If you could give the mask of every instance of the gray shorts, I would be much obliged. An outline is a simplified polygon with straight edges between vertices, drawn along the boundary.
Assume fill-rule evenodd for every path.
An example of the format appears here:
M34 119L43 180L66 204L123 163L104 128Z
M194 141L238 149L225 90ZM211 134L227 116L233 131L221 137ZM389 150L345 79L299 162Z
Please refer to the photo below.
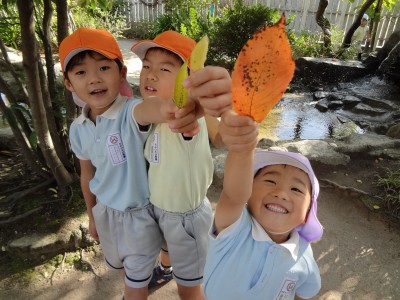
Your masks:
M155 262L158 257L162 240L162 236L158 225L154 219L153 206L149 205L143 208L137 208L128 210L124 212L116 210L106 206L100 202L99 202L92 208L96 227L106 262L111 269L118 270L124 269L126 275L125 280L126 285L133 288L141 288L147 286L151 278L153 269Z
M173 268L173 276L177 283L183 286L191 287L203 283L203 274L208 245L208 232L212 223L213 215L212 209L209 201L206 197L202 204L194 210L184 213L173 213L154 207L154 212L164 237L170 258L171 264Z

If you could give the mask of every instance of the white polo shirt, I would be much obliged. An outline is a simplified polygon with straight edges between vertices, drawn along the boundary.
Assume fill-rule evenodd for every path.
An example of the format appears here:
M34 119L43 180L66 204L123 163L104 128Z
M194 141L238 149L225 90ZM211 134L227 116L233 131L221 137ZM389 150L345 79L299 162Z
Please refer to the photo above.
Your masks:
M215 228L210 228L210 242L204 274L204 290L207 300L218 300L222 299L237 300L249 299L253 300L294 299L295 294L304 299L315 297L321 287L321 281L318 267L314 259L310 244L298 235L296 230L292 231L290 239L284 243L280 244L273 242L258 222L252 218L246 207L238 221L224 230L216 237L211 233L215 232Z
M133 115L134 107L142 101L141 99L127 99L127 97L119 96L108 110L96 118L96 125L88 117L88 107L84 106L82 113L72 124L70 128L70 140L73 151L80 160L90 160L96 169L95 174L89 185L91 191L104 205L120 211L124 211L129 208L137 208L146 206L149 202L149 194L146 162L143 154L144 144L148 136L150 128L145 132L140 131Z

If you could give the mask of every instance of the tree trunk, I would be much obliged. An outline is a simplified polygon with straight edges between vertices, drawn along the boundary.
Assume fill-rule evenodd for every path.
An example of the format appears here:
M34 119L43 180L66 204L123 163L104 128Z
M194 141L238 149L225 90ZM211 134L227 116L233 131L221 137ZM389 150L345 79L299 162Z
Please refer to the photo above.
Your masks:
M330 1L326 0L320 0L316 14L316 21L317 23L321 28L323 32L324 47L328 48L331 46L331 32L330 30L331 26L329 20L324 17L324 13Z
M374 13L374 17L379 16L379 20L373 20L370 22L371 36L371 42L367 41L366 43L366 47L365 47L367 51L371 50L372 52L374 49L375 42L377 30L380 19L380 13L382 9L383 1L384 0L378 0Z
M51 18L53 14L53 8L50 0L44 0L44 13L42 25L43 29L39 28L38 31L42 41L45 52L47 79L40 59L38 68L39 72L42 92L44 105L47 117L49 129L56 153L64 165L71 169L71 163L68 157L66 149L68 148L64 141L67 140L64 129L62 114L59 103L60 103L56 90L56 77L54 67L53 50L52 52L50 33Z
M6 48L0 35L0 48L3 55L4 60L7 66L8 71L11 73L17 86L17 90L21 90L24 94L24 99L21 99L25 102L29 101L28 100L28 96L27 92L25 88L21 82L15 70L8 57L7 53ZM20 110L11 108L13 113L21 127L23 132L24 132L25 136L29 137L31 135L32 131L22 112ZM8 99L12 105L16 107L19 101L18 100L11 91L16 89L11 89L0 74L0 80L1 78L0 86L4 92L7 96ZM8 90L8 94L4 91Z
M351 40L354 33L356 29L360 26L361 20L363 15L367 10L376 0L366 0L366 1L362 6L360 9L358 16L352 25L347 32L345 36L342 44L342 48L344 49L349 48L351 44Z
M38 60L39 58L34 28L33 11L34 7L33 0L17 0L17 4L20 15L19 15L21 27L22 48L23 58L23 64L27 78L27 83L29 95L30 107L32 111L33 123L39 140L39 144L47 164L51 170L59 186L64 186L73 182L74 178L73 174L69 173L65 167L61 162L55 151L49 130L45 108L43 102L43 98L38 67L39 65Z
M17 124L17 121L14 112L11 108L7 106L7 102L0 99L0 109L3 113L6 118L9 125L13 133L17 143L24 157L25 161L30 168L40 176L47 179L50 175L46 170L46 166L40 163L37 157L31 147L29 142L29 138L21 132ZM2 91L8 99L13 97L11 90L0 76L0 87ZM17 111L20 113L20 111L16 110Z
M18 75L10 61L8 56L7 51L2 38L0 34L0 49L2 53L3 57L9 71L13 77L17 86L16 89L20 90L23 94L23 99L22 99L25 103L28 102L28 96L27 91L23 84L22 84Z
M57 28L58 46L64 38L68 36L68 27L69 29L68 22L69 19L68 14L68 8L67 1L63 0L56 0L57 14ZM64 90L66 110L66 118L67 128L69 128L71 124L77 115L77 108L73 101L71 92L65 88Z

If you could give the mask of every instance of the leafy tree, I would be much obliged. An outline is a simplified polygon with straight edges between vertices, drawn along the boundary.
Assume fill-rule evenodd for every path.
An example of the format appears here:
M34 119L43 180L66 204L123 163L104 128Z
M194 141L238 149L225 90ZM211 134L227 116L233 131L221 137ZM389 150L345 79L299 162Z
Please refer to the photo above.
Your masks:
M342 46L344 48L346 48L350 47L352 37L356 29L359 27L362 17L376 0L366 0L361 7L358 13L358 15L351 27L348 30L344 38ZM348 1L352 2L355 0L350 0Z
M327 52L330 52L331 40L331 27L330 23L328 19L324 17L324 13L327 6L328 6L329 2L328 0L320 0L316 14L316 21L318 25L322 28L323 33L324 47L326 48Z
M355 31L359 27L361 19L364 13L368 13L371 18L370 29L372 34L371 43L373 46L376 35L377 28L380 18L380 14L383 7L390 11L391 11L394 5L396 5L396 0L366 0L360 5L357 17L352 25L348 30L344 38L342 46L344 49L349 47L351 43L351 39ZM350 2L354 2L356 0L347 0Z
M0 91L7 97L0 100L0 108L14 134L16 141L27 164L34 173L45 179L54 178L62 191L66 191L65 187L69 185L77 179L78 166L70 149L67 132L70 124L77 115L78 111L72 99L70 92L66 90L56 76L54 68L54 52L57 52L59 43L69 34L69 26L71 17L67 0L1 0L0 5L0 14L3 18L0 23L0 61L8 70L0 73ZM11 41L11 46L16 46L22 50L23 62L23 74L18 73L8 58L6 47ZM112 4L116 1L94 0L80 0L77 5L85 4L90 9L112 9ZM51 38L55 36L56 42ZM40 58L43 52L44 58ZM13 38L17 41L12 43Z
M209 33L210 28L214 18L210 11L210 7L214 4L214 7L218 7L218 1L204 0L169 0L165 2L164 0L166 13L158 18L153 27L149 38L153 38L157 35L167 30L174 30L190 37L197 41L205 35Z
M259 4L252 6L248 6L244 4L243 0L235 0L233 7L226 7L220 11L220 15L214 20L213 27L210 33L210 48L208 57L212 60L208 63L222 65L226 63L224 66L229 69L233 69L234 63L241 49L244 45L253 35L256 31L267 25L271 25L280 19L280 15L278 11Z

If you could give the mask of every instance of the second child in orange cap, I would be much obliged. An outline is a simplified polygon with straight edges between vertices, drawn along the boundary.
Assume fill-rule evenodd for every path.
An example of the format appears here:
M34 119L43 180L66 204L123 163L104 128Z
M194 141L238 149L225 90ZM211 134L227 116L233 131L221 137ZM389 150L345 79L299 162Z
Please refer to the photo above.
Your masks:
M123 58L116 41L111 34L103 30L87 28L80 28L62 41L59 50L66 88L77 95L84 104L81 115L74 120L70 128L70 140L72 149L80 162L81 174L81 186L89 218L89 231L93 238L100 241L106 262L111 269L124 271L124 299L147 299L148 287L154 264L159 254L162 238L150 204L146 164L142 149L151 129L152 123L168 122L170 126L179 132L184 132L190 135L198 131L197 115L195 109L196 103L190 102L189 107L178 111L173 102L155 98L152 102L127 97L120 94L120 88L126 78L126 68L123 64Z
M178 286L178 292L181 299L205 299L201 287L203 280L203 272L208 245L208 233L212 220L212 209L206 194L213 177L213 165L205 118L199 119L200 131L197 135L189 139L179 133L172 133L166 124L158 124L153 127L146 143L144 154L149 164L148 172L150 195L150 201L154 206L155 218L159 225L164 238L161 256L161 262L155 269L150 286L155 285L160 281L168 281L172 274ZM159 98L170 100L174 95L175 78L184 61L188 59L196 44L194 40L175 31L165 31L152 40L142 40L133 45L131 49L142 61L142 69L140 75L140 91L145 103ZM230 96L226 93L224 80L229 77L225 69L218 67L207 67L191 74L192 84L207 74L214 74L220 76L222 86L216 81L213 87L205 82L201 84L210 96L200 97L196 100L206 107L213 99L222 111L230 105ZM219 111L213 115L218 117Z

